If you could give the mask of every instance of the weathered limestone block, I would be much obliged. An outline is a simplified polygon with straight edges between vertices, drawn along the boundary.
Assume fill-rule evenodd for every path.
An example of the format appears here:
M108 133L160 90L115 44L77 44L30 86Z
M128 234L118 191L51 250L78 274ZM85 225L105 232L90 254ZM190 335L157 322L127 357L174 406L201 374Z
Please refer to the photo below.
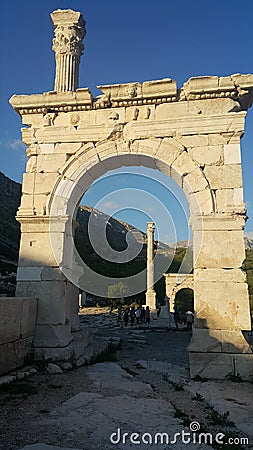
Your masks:
M36 173L35 176L35 185L34 189L37 194L49 194L52 190L57 179L59 175L60 174L53 172L55 173Z
M184 147L179 143L172 138L164 138L161 143L155 155L156 160L161 160L165 162L169 165L173 165L172 164L181 153L185 151Z
M222 213L215 213L207 216L201 220L198 225L199 216L194 216L195 222L195 226L194 230L204 231L227 231L236 230L241 232L241 237L243 241L243 235L242 230L244 229L245 221L245 217L240 214Z
M65 281L37 281L25 282L19 281L17 285L16 295L21 296L29 296L31 292L34 292L39 298L37 314L37 324L65 324L65 319L66 285Z
M74 154L81 148L82 144L82 142L72 143L74 142L68 142L64 143L56 143L54 148L54 152L57 153L61 153L69 155L73 155ZM47 145L53 145L51 144L44 144Z
M244 205L243 192L243 188L234 188L233 191L233 201L234 205Z
M220 189L216 190L215 194L216 204L216 211L219 213L225 212L227 211L232 212L245 213L245 205L243 201L243 192L242 188L236 188L234 189Z
M206 115L219 114L224 114L228 113L237 107L240 111L240 107L239 103L234 100L230 98L214 98L212 99L204 99L192 101L188 102L189 108L189 112L190 114L195 111L195 113Z
M196 163L191 159L186 151L184 151L179 155L173 163L173 167L176 171L184 176L194 171L197 167Z
M192 77L184 83L183 88L185 94L187 95L192 93L205 92L212 91L210 92L216 91L218 90L219 82L219 78L216 76L201 76L199 77Z
M54 254L51 245L51 239L53 236L50 237L49 233L27 233L23 232L21 237L20 248L20 256L19 265L20 267L25 266L35 267L44 266L55 266L56 262Z
M37 298L23 298L22 301L22 310L20 328L20 336L23 340L24 339L28 337L33 337L37 316L37 311L38 303Z
M55 151L55 149L58 144L50 143L45 144L41 143L41 144L37 146L39 150L38 149L38 154L44 155L53 154Z
M51 324L45 325L47 324L40 324L36 326L35 330L34 343L34 347L51 347L56 348L61 347L65 347L72 341L73 337L72 337L69 324L55 325Z
M99 159L102 160L111 156L114 156L116 152L116 146L115 142L102 142L96 144L96 149L98 156Z
M117 136L117 131L116 125L121 128L121 124L117 125L118 124L110 123L107 127L104 123L102 124L98 124L87 126L79 127L76 133L75 137L71 136L71 141L76 142L81 141L85 143L90 142L96 142ZM119 135L121 133L119 132L118 132ZM61 141L64 142L64 140Z
M202 281L216 283L214 282L219 282L246 283L246 273L239 268L225 269L208 268L202 269L194 268L194 279L196 283Z
M240 377L244 380L246 380L252 382L253 376L253 355L247 354L237 354L234 356L235 374Z
M37 194L39 195L34 195L34 211L36 215L44 215L47 213L46 209L47 205L48 195L44 194Z
M26 172L36 172L37 168L37 156L30 156L30 157L27 163L26 168Z
M41 173L54 173L58 172L59 168L66 162L67 156L66 154L48 154L46 155L38 155L37 158L37 171Z
M23 174L22 192L24 194L33 194L34 192L35 177L35 173L27 173Z
M189 352L190 366L190 375L192 379L198 376L204 379L224 379L233 376L237 376L246 381L252 381L253 367L253 355L247 354L237 354L211 353Z
M101 90L105 96L111 100L113 102L117 101L118 102L122 100L133 99L141 98L142 96L142 84L138 82L133 82L131 83L121 84L105 85L101 85L96 87Z
M37 140L35 136L35 130L37 129L31 128L21 128L22 137L22 141L27 145L29 146L37 142Z
M33 194L24 194L23 192L21 199L21 203L19 209L20 210L29 210L29 211L33 212L34 203L34 199Z
M230 330L203 329L194 327L192 339L188 348L192 352L198 352L196 351L211 353L217 353L221 352L226 353L238 353L251 354L252 352L249 345L244 336L241 330Z
M207 215L212 213L214 208L213 203L212 194L211 196L211 191L207 189L205 189L205 190L197 192L190 193L188 196L189 203L190 209L190 215L199 214Z
M203 191L210 188L207 180L202 170L198 168L189 173L185 176L184 177L184 187L189 193L194 192Z
M138 140L134 141L132 145L130 147L130 151L133 153L144 153L151 156L152 157L154 157L161 144L161 140L159 139L154 139L151 138L143 140Z
M224 379L230 376L235 375L234 370L234 354L211 353L193 352L189 351L190 369L190 375L192 379L198 376L204 379Z
M0 316L1 320L0 335L0 344L7 342L14 341L20 338L21 329L20 328L22 316L22 303L21 299L17 298L6 298L4 297L0 299Z
M55 281L59 280L60 281L64 281L65 279L65 278L61 270L58 266L54 267L45 267L41 268L41 276L40 274L41 281Z
M221 165L223 162L223 146L215 145L216 146L198 147L193 148L195 147L189 149L188 152L192 159L198 163L200 165Z
M27 298L9 297L0 299L0 374L5 373L22 365L26 356L31 352L34 330L36 321L37 305L37 298Z
M22 123L31 127L32 128L39 128L41 125L43 121L43 114L41 113L37 113L35 114L23 114L22 117Z
M209 181L210 185L212 189L240 188L242 187L242 180L241 165L236 164L215 167L213 166L206 166L204 170L205 175Z
M202 240L201 245L201 250L195 263L195 268L236 268L241 266L245 258L245 251L242 231L231 230L221 231L194 231L194 248L200 238Z
M81 137L77 135L77 131L75 127L73 126L58 127L52 126L48 126L50 127L46 127L38 129L35 133L36 141L40 144L50 143L53 144L56 142L79 142Z
M220 282L199 282L195 284L195 303L196 319L193 325L197 328L206 328L220 330L238 330L250 329L249 306L249 301L247 304L248 294L248 288L246 283ZM243 297L244 302L240 302Z
M21 339L11 342L7 342L3 344L0 344L0 375L7 373L24 365L25 358L31 356L32 351L33 337L26 337L28 338Z
M241 152L240 145L241 144L232 143L224 145L224 164L241 164Z
M170 117L178 117L187 116L188 112L189 105L188 102L185 102L181 101L183 102L169 103L165 103L158 105L156 105L154 119L157 120L165 120L169 118ZM196 111L195 109L195 113L196 115Z
M165 78L161 80L147 81L142 84L142 89L143 97L149 98L162 96L166 97L169 96L176 96L177 94L177 88L176 81L173 80L169 78Z
M218 146L228 144L229 140L231 136L231 134L223 133L225 134L209 134L208 137L208 146ZM240 142L240 137L239 140Z
M208 146L209 136L212 136L207 134L205 135L196 134L194 135L178 136L177 138L181 143L184 146L188 149L192 147L194 148L199 147L206 147Z

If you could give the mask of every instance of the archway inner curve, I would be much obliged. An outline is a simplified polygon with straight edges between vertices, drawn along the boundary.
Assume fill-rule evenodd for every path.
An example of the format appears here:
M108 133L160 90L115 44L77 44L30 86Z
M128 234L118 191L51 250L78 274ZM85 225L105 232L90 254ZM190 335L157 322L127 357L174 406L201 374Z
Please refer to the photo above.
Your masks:
M52 219L50 223L50 227L51 243L56 260L64 274L72 283L84 290L92 292L92 285L96 287L96 294L102 296L107 292L108 286L111 280L95 276L93 271L88 268L83 266L83 262L74 245L73 232L73 220L75 217L77 207L84 192L98 177L105 174L108 170L118 168L123 166L142 166L147 167L161 171L167 175L174 175L173 178L187 194L189 196L195 200L189 202L190 206L194 203L194 213L201 217L202 212L198 200L185 177L187 176L189 170L180 173L171 165L162 160L153 157L144 153L139 153L111 154L115 147L109 148L110 152L104 159L102 154L94 153L94 149L91 145L89 148L81 149L69 163L62 170L63 177L59 181L54 191L53 198L51 202L50 214ZM130 294L145 290L146 280L146 275L143 271L141 278L139 274L131 277L128 282ZM65 234L57 232L57 221L54 219L59 216L65 218L66 222ZM161 269L156 272L160 277L168 269L167 265L160 264L158 260L154 262ZM146 150L145 145L141 150ZM83 158L87 163L84 164Z

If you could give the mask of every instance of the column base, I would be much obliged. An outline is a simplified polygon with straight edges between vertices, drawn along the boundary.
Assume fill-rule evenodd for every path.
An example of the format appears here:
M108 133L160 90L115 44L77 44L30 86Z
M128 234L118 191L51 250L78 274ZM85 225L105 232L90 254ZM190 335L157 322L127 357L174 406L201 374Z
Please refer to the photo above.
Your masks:
M150 310L155 310L156 308L156 292L152 289L148 290L147 289L146 296L146 306L149 306Z
M57 362L70 361L74 358L76 361L85 354L87 347L91 345L93 340L93 329L89 328L86 328L72 334L71 337L72 340L66 346L62 347L57 346L53 347L48 347L46 346L42 347L38 347L34 346L34 359L37 360L52 361Z

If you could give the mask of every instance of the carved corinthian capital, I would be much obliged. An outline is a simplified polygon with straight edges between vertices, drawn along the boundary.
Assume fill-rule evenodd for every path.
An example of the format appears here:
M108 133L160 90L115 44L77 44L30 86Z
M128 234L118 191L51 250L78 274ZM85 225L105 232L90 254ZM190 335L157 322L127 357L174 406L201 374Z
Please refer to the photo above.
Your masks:
M55 28L55 36L53 40L53 50L55 51L56 63L55 91L59 92L70 91L74 91L78 88L79 70L80 57L83 53L84 47L82 41L86 33L85 26L85 22L80 12L76 12L71 10L57 10L51 13L51 17Z

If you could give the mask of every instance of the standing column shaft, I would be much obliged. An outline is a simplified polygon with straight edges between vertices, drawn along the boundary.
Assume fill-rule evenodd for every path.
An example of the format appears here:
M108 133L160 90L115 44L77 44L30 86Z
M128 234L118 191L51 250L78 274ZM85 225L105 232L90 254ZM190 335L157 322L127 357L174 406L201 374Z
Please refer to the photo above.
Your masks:
M147 289L153 289L154 283L154 259L153 261L154 255L154 223L152 222L148 222L147 233L148 242L147 245Z
M154 290L154 232L155 228L153 222L147 222L147 282L146 301L146 305L149 306L151 310L156 308L156 294Z
M79 77L79 70L80 58L83 53L84 48L82 41L86 33L85 26L85 22L80 12L76 12L71 10L57 10L50 14L55 28L55 37L53 40L53 50L55 51L56 65L56 69L54 91L59 92L76 91L78 87Z

